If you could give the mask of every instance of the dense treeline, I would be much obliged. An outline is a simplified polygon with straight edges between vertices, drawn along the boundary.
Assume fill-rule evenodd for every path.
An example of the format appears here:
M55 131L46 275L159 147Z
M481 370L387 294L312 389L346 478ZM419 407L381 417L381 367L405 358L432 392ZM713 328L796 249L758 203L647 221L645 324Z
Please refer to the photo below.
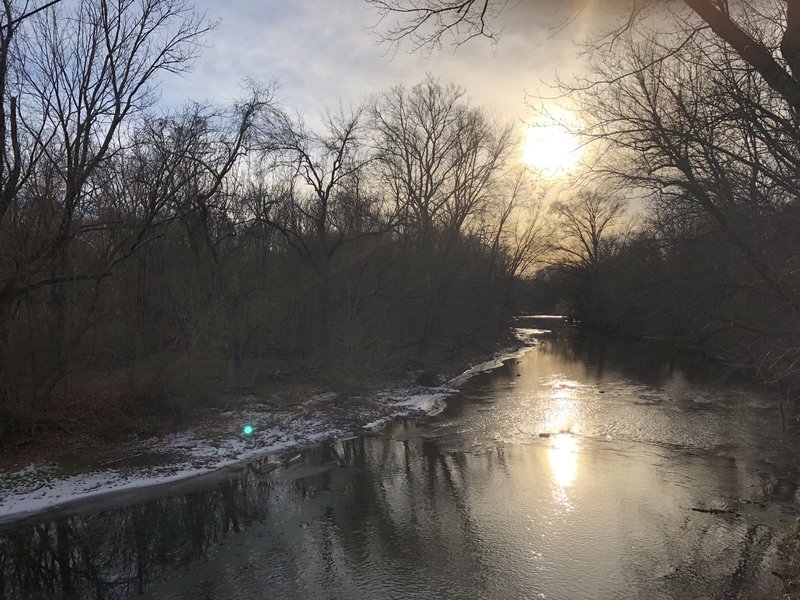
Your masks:
M183 0L83 0L72 7L4 1L0 40L0 302L0 440L31 433L38 427L68 427L75 418L177 407L225 391L251 392L272 379L296 375L300 368L330 376L357 368L360 379L371 369L403 368L407 358L457 347L497 329L507 316L515 279L528 266L540 245L530 184L524 174L511 178L511 152L518 146L512 129L470 104L463 91L429 77L414 87L397 87L368 100L360 107L327 111L318 127L310 128L274 101L272 90L252 85L243 99L228 109L192 104L169 115L154 108L159 76L187 69L208 26Z
M800 362L800 271L800 124L791 90L798 86L795 49L798 34L782 3L738 2L715 8L708 16L680 6L648 7L646 14L633 14L626 29L614 33L613 50L595 47L591 79L570 87L587 121L586 136L605 150L592 175L603 185L591 201L579 196L555 208L562 225L562 258L538 276L538 293L552 303L557 299L589 324L630 332L662 336L696 346L758 371L766 379L797 386ZM637 228L627 225L620 199L634 196L645 198ZM739 52L734 34L750 39L750 52ZM790 2L790 12L799 8Z

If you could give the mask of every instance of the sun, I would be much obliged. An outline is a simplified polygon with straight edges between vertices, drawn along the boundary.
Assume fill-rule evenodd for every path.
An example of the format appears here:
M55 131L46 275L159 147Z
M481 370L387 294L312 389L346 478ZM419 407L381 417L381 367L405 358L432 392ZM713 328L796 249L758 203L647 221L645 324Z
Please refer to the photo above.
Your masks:
M577 168L582 156L582 150L579 138L562 125L556 124L532 124L527 127L523 148L523 160L530 167L540 172L547 177L555 178L569 174Z

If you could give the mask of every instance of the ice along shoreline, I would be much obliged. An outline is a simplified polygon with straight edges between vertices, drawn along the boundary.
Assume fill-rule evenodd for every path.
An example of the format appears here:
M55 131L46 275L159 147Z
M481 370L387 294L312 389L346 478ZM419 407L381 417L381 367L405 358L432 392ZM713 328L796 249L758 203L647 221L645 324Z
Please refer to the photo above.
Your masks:
M0 473L0 528L49 517L100 510L147 499L155 493L182 493L201 487L250 461L263 460L273 468L285 463L294 453L319 443L380 430L395 420L416 415L436 415L445 408L447 398L459 393L458 387L479 373L496 369L506 361L520 356L535 347L537 336L547 330L513 328L519 345L501 351L450 379L443 386L429 387L411 385L382 391L339 406L336 393L319 394L308 402L306 411L231 411L221 414L220 435L209 435L195 428L166 436L131 443L122 458L99 465L97 469L67 475L57 466L45 464L29 466L22 470ZM146 466L147 457L167 457L166 463ZM253 427L248 436L243 433L243 425Z

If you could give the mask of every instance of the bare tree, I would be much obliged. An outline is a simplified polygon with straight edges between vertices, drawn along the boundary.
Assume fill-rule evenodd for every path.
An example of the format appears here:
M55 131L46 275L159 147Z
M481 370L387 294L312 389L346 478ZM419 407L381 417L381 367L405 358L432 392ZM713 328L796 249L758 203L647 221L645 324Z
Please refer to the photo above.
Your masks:
M510 280L530 273L531 269L542 259L547 250L549 242L545 229L542 208L543 190L537 188L538 181L534 180L528 170L520 168L515 176L509 178L504 192L499 194L491 210L486 213L482 226L487 233L486 245L490 248L489 267L487 274L487 283L492 284L498 269L502 268L503 276Z
M401 0L367 0L367 4L376 11L380 19L380 24L397 16L403 18L390 25L385 33L380 35L382 40L396 46L405 39L410 40L416 50L429 50L441 46L442 38L448 34L455 45L460 45L476 37L484 37L495 41L498 33L491 23L500 14L507 4L507 0L447 0L422 2Z
M3 257L0 279L0 332L5 336L17 301L32 290L50 286L54 311L54 346L65 348L66 283L97 278L97 273L70 272L70 247L77 234L76 223L91 208L87 186L98 169L124 142L123 122L147 107L154 101L158 75L186 70L196 54L199 40L211 27L182 0L83 0L69 11L48 4L21 16L27 6L5 1L0 52L4 58L2 85L4 167L2 213L14 212L16 219L30 208L34 190L47 191L38 208L50 202L53 214L45 215L53 229L45 238L40 235L36 248L22 256ZM33 173L50 178L46 188L30 182Z
M365 135L364 109L362 105L346 113L340 106L339 113L326 112L323 117L324 133L309 133L301 122L294 123L284 114L277 130L264 144L265 148L283 153L285 157L285 166L310 192L310 200L303 201L300 189L295 195L298 202L297 209L310 222L317 248L312 250L325 259L335 251L344 240L346 224L337 221L337 217L346 212L346 207L334 205L350 196L345 192L356 182L366 166L373 160L373 155L364 147ZM292 239L299 239L303 237L295 234Z
M418 241L422 275L417 285L423 298L421 337L426 344L433 334L439 304L443 302L457 271L451 260L451 251L460 241L468 223L487 210L495 195L499 193L501 176L513 144L512 127L495 124L484 112L468 105L461 88L443 85L430 76L410 89L398 86L377 98L370 109L378 156L379 181L385 185L387 201L395 204L400 231L411 240Z
M618 55L607 55L595 63L597 85L576 93L591 124L585 133L595 141L611 143L615 151L601 172L653 191L658 202L693 211L698 210L717 224L769 288L791 306L797 306L792 288L759 249L760 243L753 236L754 219L785 210L787 200L797 195L796 173L800 172L797 150L800 145L800 131L779 97L765 92L764 86L752 71L742 70L741 60L731 54L712 36L699 35L670 58L654 62L663 45L657 38L648 46L630 38L618 40Z
M610 149L598 172L649 192L654 226L653 235L669 268L664 278L672 277L684 293L675 299L693 327L689 334L718 351L759 368L770 377L785 380L796 376L798 295L796 230L798 221L800 134L795 106L758 70L711 29L699 29L687 21L678 32L626 31L617 36L613 52L599 52L594 59L594 74L588 84L571 87L589 123L586 135ZM781 11L764 12L746 22L749 34L775 48L785 34Z
M595 325L607 326L608 316L607 280L610 264L616 257L623 246L628 233L628 226L624 221L625 203L618 195L602 190L582 190L571 199L554 204L551 210L555 218L555 229L552 249L553 253L551 260L558 266L569 270L571 283L568 290L577 305L577 311L584 320Z
M625 209L625 201L618 196L597 190L583 190L571 199L554 204L551 210L557 220L558 236L554 249L561 255L558 262L569 264L580 270L597 276L603 261L610 256L624 231L621 227Z
M782 7L784 11L777 44L752 32L751 24L769 13L756 0L683 0L683 5L691 10L697 18L730 47L796 110L800 109L800 0L776 0L772 5ZM485 37L495 42L499 33L493 21L508 7L508 2L499 0L365 0L377 12L382 22L397 18L388 28L382 39L396 45L407 38L415 49L425 48L429 49L441 45L442 37L449 37L456 46L476 37ZM653 10L662 8L662 3L655 0L634 0L622 24L607 34L614 39ZM776 58L774 47L779 46L783 61ZM576 17L574 13L566 17L567 22ZM679 23L683 21L683 15L676 15Z
M464 97L464 90L454 86L444 86L429 75L423 82L409 89L400 86L379 97L371 108L373 126L377 135L376 145L379 149L381 175L398 207L398 212L406 217L412 231L418 231L426 245L432 245L437 234L457 235L471 216L475 215L493 194L513 144L513 128L493 123L483 111L470 107Z

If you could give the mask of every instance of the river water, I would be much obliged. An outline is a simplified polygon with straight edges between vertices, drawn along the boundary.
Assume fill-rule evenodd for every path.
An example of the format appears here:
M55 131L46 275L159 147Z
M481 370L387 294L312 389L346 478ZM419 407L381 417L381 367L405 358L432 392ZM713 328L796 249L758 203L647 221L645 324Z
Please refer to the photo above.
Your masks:
M782 418L777 398L725 369L647 344L565 330L540 335L536 348L468 381L438 416L402 421L379 433L317 446L302 453L291 465L275 469L269 460L256 461L197 482L190 491L100 511L75 510L54 521L29 520L0 532L0 598L172 598L176 599L349 598L691 599L780 598L781 586L769 569L776 537L797 513L798 421L791 413ZM544 320L520 322L520 326L542 328Z

